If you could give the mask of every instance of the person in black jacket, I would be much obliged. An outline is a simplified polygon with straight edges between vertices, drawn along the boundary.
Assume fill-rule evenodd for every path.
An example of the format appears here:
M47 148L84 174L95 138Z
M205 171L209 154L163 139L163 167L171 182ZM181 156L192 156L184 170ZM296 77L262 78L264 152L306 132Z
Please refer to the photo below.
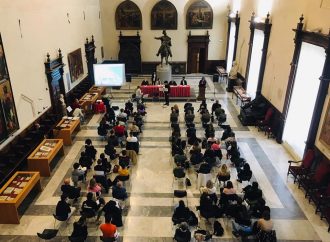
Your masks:
M75 208L70 206L66 201L67 197L66 195L62 194L61 196L61 200L57 203L55 215L59 217L64 220L68 219L72 215L75 210Z
M184 201L182 200L180 200L178 206L176 207L172 216L172 220L174 225L175 225L181 222L188 222L188 221L190 217L191 212L187 206L186 208Z
M62 190L63 194L67 196L68 198L73 199L76 201L77 201L80 196L81 187L75 187L70 185L70 178L66 178L64 181L64 183L61 187L61 192Z
M175 241L180 242L190 242L191 240L191 232L190 232L188 224L186 222L182 222L176 230L175 233L174 237Z
M86 139L85 142L85 152L87 156L89 156L94 160L95 160L97 151L92 144L92 143L91 139Z
M211 114L213 115L216 109L221 108L222 107L218 100L216 100L215 103L212 104L211 110Z
M164 89L165 103L163 104L169 106L169 100L170 90L170 86L168 82L166 81L163 83L165 84Z
M73 223L73 231L70 237L75 238L79 238L83 239L80 241L85 241L87 239L88 233L86 221L86 217L85 216L81 216L78 221Z
M93 161L91 157L86 155L86 152L82 151L84 152L81 152L81 156L79 160L79 163L81 167L86 167L87 169L91 169L91 167L93 163Z

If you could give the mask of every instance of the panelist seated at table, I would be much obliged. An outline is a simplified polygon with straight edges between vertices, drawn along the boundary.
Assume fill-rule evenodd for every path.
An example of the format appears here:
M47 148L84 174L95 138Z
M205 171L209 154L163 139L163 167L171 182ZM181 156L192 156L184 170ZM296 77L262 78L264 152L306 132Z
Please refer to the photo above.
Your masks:
M187 80L186 82L185 77L182 77L182 79L180 83L180 85L187 85Z
M149 82L148 81L144 79L141 83L141 86L145 86L149 85Z
M172 79L169 83L169 85L173 86L177 86L177 83L173 80Z

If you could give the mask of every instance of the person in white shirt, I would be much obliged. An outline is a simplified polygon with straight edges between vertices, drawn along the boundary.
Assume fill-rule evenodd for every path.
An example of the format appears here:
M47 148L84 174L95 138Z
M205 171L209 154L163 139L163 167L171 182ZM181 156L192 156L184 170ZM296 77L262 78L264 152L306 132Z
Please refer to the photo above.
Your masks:
M130 132L129 134L129 138L128 136L126 140L128 142L138 142L138 138L134 136L133 137L133 132Z
M141 92L140 86L137 86L137 88L135 92L136 98L137 103L140 103L138 102L142 99L143 95L142 90Z
M79 117L81 122L85 121L84 120L84 115L81 109L79 108L75 108L75 109L72 114L73 117Z

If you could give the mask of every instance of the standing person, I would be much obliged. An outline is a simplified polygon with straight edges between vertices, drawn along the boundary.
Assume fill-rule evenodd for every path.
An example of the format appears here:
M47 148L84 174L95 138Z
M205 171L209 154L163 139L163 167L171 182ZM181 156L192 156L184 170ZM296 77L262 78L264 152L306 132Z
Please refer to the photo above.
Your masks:
M152 85L156 85L157 76L155 72L153 72L151 77L151 81Z
M140 86L137 86L137 88L135 92L136 98L137 103L139 103L143 96L143 94L140 88Z
M170 86L166 80L164 83L164 85L165 83L164 88L165 104L163 104L169 106L169 100L170 90Z
M199 92L198 99L201 100L205 100L205 96L206 82L205 77L203 76L199 83Z

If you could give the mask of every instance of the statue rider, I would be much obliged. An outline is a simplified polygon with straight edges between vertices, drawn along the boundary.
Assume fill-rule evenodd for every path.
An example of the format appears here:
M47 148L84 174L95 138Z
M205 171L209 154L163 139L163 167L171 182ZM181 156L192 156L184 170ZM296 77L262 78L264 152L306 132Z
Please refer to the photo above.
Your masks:
M166 30L163 30L163 36L159 37L155 37L155 39L161 40L161 45L159 49L157 54L155 55L159 56L159 54L160 54L165 57L169 57L168 56L172 57L172 53L170 47L172 46L171 43L171 38L168 36L167 35ZM166 49L167 51L167 56L166 53Z

